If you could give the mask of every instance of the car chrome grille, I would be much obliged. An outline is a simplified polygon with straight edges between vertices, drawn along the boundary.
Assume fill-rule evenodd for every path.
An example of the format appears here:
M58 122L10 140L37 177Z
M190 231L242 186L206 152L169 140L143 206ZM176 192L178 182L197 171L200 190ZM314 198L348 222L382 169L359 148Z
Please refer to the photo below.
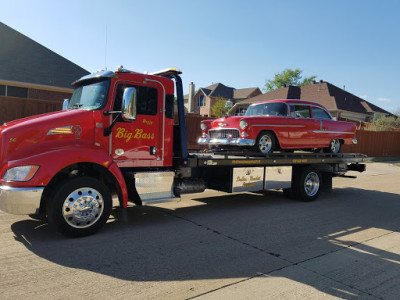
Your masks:
M209 138L212 139L216 139L233 138L239 138L239 130L237 129L216 129L214 130L209 130Z

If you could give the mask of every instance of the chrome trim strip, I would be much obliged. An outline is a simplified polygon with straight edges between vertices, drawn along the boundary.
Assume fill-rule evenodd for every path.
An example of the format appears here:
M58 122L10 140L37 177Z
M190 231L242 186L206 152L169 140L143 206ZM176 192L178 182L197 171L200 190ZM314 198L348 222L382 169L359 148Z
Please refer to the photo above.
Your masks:
M250 125L248 126L261 127L306 127L303 125L269 125L257 124L255 125Z
M316 130L312 132L317 133L328 133L343 134L355 134L352 132L347 132L331 131L320 130Z
M37 214L39 210L42 194L44 190L44 187L20 188L16 188L8 186L0 186L0 210L8 213L20 215Z
M218 145L227 145L246 146L252 146L255 144L255 140L251 139L244 139L240 138L232 139L227 138L225 139L217 139L199 138L198 143L199 144Z

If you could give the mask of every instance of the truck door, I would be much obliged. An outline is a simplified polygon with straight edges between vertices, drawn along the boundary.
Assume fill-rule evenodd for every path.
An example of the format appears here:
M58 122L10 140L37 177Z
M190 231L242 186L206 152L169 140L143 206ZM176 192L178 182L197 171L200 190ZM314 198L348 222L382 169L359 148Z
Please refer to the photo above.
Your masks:
M135 121L131 122L124 122L120 116L112 130L111 139L111 155L120 167L149 166L149 165L156 166L158 161L162 159L161 145L163 130L159 115L163 113L162 100L164 96L162 90L156 86L143 86L136 84L119 82L114 90L115 94L114 110L117 111L121 110L122 97L126 87L133 87L136 89L137 105L137 117Z

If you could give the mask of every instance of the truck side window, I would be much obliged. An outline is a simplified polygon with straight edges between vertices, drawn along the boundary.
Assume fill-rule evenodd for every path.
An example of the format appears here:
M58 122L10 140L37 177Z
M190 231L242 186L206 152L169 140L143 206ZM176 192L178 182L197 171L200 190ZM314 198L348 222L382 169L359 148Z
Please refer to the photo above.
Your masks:
M167 118L172 119L174 118L174 95L169 94L167 95L166 96L166 106L165 110L166 110L165 114Z
M122 102L122 98L125 88L132 87L136 88L137 94L137 115L156 115L158 108L158 94L157 89L149 87L131 85L127 84L119 84L117 88L115 101L113 110L117 111L121 110Z

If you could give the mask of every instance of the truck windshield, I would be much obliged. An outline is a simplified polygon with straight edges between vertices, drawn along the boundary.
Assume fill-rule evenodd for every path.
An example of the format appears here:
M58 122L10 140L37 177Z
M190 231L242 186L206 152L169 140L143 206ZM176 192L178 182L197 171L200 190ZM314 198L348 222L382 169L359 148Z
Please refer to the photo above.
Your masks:
M101 108L106 104L109 84L110 80L102 80L104 81L99 81L92 83L80 86L75 89L67 109L80 109L95 110Z
M287 107L285 103L280 102L277 102L273 103L267 103L249 106L245 114L245 116L263 116L261 115L270 116L287 116Z

